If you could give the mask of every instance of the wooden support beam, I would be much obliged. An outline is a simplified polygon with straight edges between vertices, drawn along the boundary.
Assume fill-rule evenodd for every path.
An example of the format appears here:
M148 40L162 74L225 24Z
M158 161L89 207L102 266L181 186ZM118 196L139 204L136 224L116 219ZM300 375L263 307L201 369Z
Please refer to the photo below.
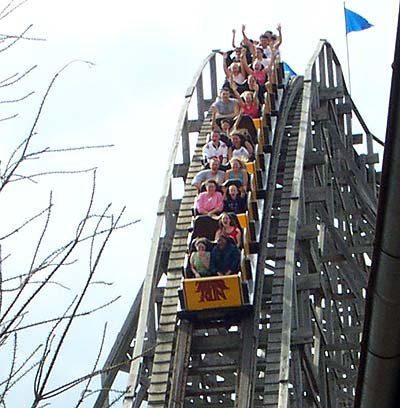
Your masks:
M312 187L314 188L308 190L307 195L305 199L307 203L305 204L322 202L327 200L327 192L326 187Z
M343 97L344 95L343 88L339 87L328 88L324 88L322 87L319 91L319 96L322 101L326 100L330 100Z
M375 154L370 154L368 155L364 154L360 154L360 158L365 161L365 163L370 165L379 163L379 154L377 153L373 153Z
M251 315L242 321L241 326L241 339L242 343L241 347L242 351L240 354L238 376L237 399L237 408L247 408L251 407L254 393L254 383L256 379L254 371L255 357L257 353L257 342L255 330L258 331L258 327L254 329L254 317Z
M291 342L292 347L294 345L299 346L297 345L312 344L313 342L313 333L311 329L302 328L298 328L298 329L292 331Z
M199 119L193 119L188 121L188 129L189 133L192 133L199 132L201 128L203 122Z
M363 144L363 135L362 133L352 134L353 145Z
M192 341L192 352L195 353L201 352L205 353L218 352L233 350L237 350L240 344L240 339L239 334L229 336L229 343L227 343L227 336L211 336L203 337L195 336Z
M301 275L296 278L296 289L299 291L312 290L319 289L321 288L320 275L319 273L317 273L313 274Z
M338 115L348 114L352 112L352 103L348 101L346 102L341 102L341 101L336 103L336 108Z
M189 165L181 163L182 164L174 164L173 173L173 177L176 178L182 178L186 179L188 172Z
M326 103L321 103L323 104L312 112L312 117L313 121L317 122L330 120L329 119L329 114L328 107Z
M309 152L305 155L304 164L305 169L308 169L314 166L319 166L326 165L328 161L328 158L326 152L311 151L313 152Z
M310 240L318 238L319 232L317 229L315 224L308 224L306 225L302 225L298 227L297 238L299 240Z

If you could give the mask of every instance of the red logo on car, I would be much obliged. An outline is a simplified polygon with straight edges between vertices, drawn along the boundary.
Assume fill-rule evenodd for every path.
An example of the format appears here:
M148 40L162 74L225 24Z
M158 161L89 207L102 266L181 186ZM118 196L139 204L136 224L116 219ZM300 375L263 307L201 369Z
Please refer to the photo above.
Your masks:
M226 300L225 290L229 290L229 287L225 283L225 282L223 279L208 281L200 281L196 282L196 293L200 293L200 297L199 302L217 301L222 300Z

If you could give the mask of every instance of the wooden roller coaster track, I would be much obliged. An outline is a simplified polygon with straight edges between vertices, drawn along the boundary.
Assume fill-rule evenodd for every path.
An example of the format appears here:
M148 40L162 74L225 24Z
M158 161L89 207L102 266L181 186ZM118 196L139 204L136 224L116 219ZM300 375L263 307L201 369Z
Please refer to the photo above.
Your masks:
M294 77L276 92L277 117L263 117L262 136L257 155L264 184L258 193L259 225L257 230L258 250L254 275L254 309L250 314L217 322L178 320L178 300L193 204L196 191L191 185L192 178L200 168L201 148L210 129L208 110L217 94L216 54L210 54L203 63L187 92L172 148L152 242L151 254L145 279L105 364L106 371L102 378L102 388L94 408L109 407L108 394L118 370L128 371L128 385L123 407L179 408L188 407L296 407L352 407L354 399L366 286L370 264L377 206L378 176L374 169L379 157L373 152L373 138L348 94L339 62L328 42L321 40L307 67L304 77ZM173 199L173 181L182 178L186 186L180 199ZM188 112L192 97L197 103L197 118L190 121ZM203 78L209 76L209 98L204 97ZM182 162L177 162L179 148L182 152Z

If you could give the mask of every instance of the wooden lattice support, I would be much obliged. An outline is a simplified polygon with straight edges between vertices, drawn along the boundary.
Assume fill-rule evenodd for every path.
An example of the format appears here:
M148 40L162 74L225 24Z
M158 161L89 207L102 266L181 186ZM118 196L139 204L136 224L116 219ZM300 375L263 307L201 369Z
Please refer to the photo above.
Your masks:
M184 162L177 165L173 156L167 174L166 189L160 203L157 223L167 221L169 231L161 240L157 229L153 246L153 259L141 292L142 312L138 318L139 301L135 302L107 364L123 361L121 355L130 351L129 344L135 339L134 356L139 357L132 364L125 407L140 407L145 399L151 408L215 407L255 408L352 407L354 396L366 284L374 232L377 187L374 166L376 162L371 135L348 94L339 62L329 43L321 41L306 70L305 77L292 80L285 89L284 98L274 100L280 115L277 119L268 114L263 117L257 163L260 174L266 181L267 190L257 193L259 216L257 265L254 282L254 312L246 317L211 325L176 321L177 297L194 192L189 183L199 167L199 152L209 128L209 120L203 124L204 113L212 101L204 99L202 67L188 90L173 151L182 145ZM170 182L173 175L185 179L185 192L181 201L172 200ZM162 273L168 271L167 286L160 291L158 322L155 317L156 288ZM188 104L196 90L198 118L192 122L187 119ZM190 157L189 134L191 130L200 131L194 156ZM216 97L215 55L210 59L212 99ZM365 135L354 137L352 129L355 116ZM106 408L104 392L94 408ZM110 388L114 376L105 376L104 386ZM359 154L354 150L353 144L364 141ZM152 351L142 358L147 345Z

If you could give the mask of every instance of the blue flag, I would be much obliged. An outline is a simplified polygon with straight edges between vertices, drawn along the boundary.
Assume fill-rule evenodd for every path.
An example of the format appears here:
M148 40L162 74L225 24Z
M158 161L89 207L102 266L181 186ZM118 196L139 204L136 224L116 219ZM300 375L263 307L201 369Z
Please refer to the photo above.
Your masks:
M358 14L346 8L345 9L345 14L346 30L346 34L351 32L354 31L360 31L371 27L374 26L367 21L367 20Z
M285 62L283 62L283 67L284 71L289 73L289 77L293 76L297 76L297 75L289 65Z

